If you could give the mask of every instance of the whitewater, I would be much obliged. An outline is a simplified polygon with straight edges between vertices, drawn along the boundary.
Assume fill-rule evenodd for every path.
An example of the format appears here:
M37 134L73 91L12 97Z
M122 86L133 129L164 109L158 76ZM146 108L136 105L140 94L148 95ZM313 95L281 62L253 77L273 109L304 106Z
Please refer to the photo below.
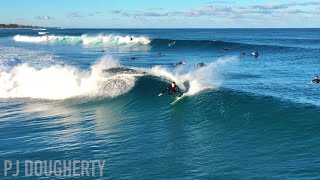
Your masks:
M186 95L192 95L208 88L216 88L220 86L222 78L219 74L215 73L215 69L228 63L236 61L235 57L224 59L219 59L218 61L210 63L206 67L186 72L182 72L182 69L169 70L160 66L156 66L151 68L132 68L136 73L131 73L121 72L121 64L115 59L106 55L94 64L87 70L81 70L75 67L59 65L54 65L43 68L37 68L33 67L28 64L19 64L10 68L9 70L1 69L0 78L1 87L0 88L0 98L37 98L57 100L82 96L95 97L115 97L128 92L134 85L137 77L145 75L158 77L168 82L173 81L177 82L184 90L183 83L186 81L190 83L190 88ZM107 71L113 68L119 68L117 73L112 73Z
M115 35L102 35L104 34L96 35L92 36L84 34L85 35L77 36L57 36L53 35L37 36L30 36L16 35L13 37L14 41L20 42L39 43L61 43L74 44L93 45L101 44L109 45L107 44L116 45L137 45L141 44L145 45L150 43L150 40L146 37L125 36Z

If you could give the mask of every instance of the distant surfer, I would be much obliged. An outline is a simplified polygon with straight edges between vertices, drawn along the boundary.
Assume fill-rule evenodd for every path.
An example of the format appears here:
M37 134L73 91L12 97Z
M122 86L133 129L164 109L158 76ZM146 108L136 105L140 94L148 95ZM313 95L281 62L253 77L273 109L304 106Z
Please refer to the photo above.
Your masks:
M137 58L135 57L130 57L130 60L135 60Z
M168 43L168 45L169 47L175 44L177 42L175 41L171 43Z
M223 52L227 52L229 49L226 47L225 47L220 51Z
M169 87L168 87L157 96L162 96L164 92L168 91L169 95L175 95L173 96L178 97L176 94L177 92L181 94L182 95L184 94L182 90L177 86L175 82L172 82Z
M198 62L197 67L201 67L205 66L205 63L201 62L203 63L199 63Z
M319 76L315 76L315 77L312 81L312 83L320 83L320 81L318 77Z
M180 61L180 62L173 64L177 66L178 65L186 65L186 63L182 61Z
M161 53L157 53L157 56L163 56L163 54Z
M252 53L255 58L258 58L259 54L257 50Z
M246 52L244 51L242 51L241 54L242 56L246 56Z
M133 39L134 38L130 37L130 41L133 41Z

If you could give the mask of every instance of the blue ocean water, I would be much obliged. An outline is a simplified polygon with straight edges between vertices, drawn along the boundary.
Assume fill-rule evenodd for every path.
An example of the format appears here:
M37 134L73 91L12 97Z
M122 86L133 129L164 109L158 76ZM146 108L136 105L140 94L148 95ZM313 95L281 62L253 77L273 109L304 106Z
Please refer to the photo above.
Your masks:
M314 76L320 73L319 59L320 47L320 29L46 29L0 30L0 160L46 160L101 159L106 160L105 176L99 179L290 179L320 179L320 156L319 85L310 83ZM169 104L175 99L165 94L158 98L158 93L165 89L171 81L176 81L181 88L188 91L183 99L173 106ZM253 57L251 53L257 50L259 54L258 58ZM197 67L196 63L205 63L204 67ZM186 65L175 65L182 60ZM227 47L226 53L220 50ZM243 50L247 55L240 55ZM191 88L185 86L187 81ZM14 177L20 179L31 177Z

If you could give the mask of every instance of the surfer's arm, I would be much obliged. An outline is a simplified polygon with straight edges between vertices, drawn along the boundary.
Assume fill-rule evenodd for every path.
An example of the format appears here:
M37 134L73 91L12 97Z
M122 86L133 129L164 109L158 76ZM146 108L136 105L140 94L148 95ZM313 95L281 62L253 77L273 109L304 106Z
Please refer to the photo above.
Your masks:
M160 93L162 94L170 89L168 88L167 88Z
M158 96L162 96L163 93L169 90L169 88L167 88L161 92Z

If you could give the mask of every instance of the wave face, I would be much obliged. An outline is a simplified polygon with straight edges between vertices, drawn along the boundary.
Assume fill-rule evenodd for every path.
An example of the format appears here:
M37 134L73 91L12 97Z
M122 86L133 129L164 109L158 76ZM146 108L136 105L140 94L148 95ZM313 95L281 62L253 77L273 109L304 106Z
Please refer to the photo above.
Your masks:
M57 36L53 35L47 36L30 36L16 35L12 38L17 42L39 43L52 43L73 44L94 45L146 45L150 43L150 40L146 37L125 36L111 35L98 35L92 36L88 35L74 36Z
M49 32L39 32L40 36L36 36L14 35L13 40L17 42L36 43L64 44L76 45L77 44L85 46L102 47L100 46L113 48L118 46L122 46L135 47L144 46L148 45L155 49L162 50L185 50L183 49L211 50L213 49L220 50L226 47L231 50L241 51L244 50L249 50L262 49L265 51L270 51L272 52L282 50L294 50L298 48L293 46L270 45L256 44L233 42L213 40L185 40L163 39L159 39L157 38L153 39L143 36L131 36L127 35L123 36L117 35L86 35L86 34L79 36L68 36L45 35Z
M81 70L75 67L71 66L54 65L43 68L36 68L31 66L26 63L20 63L8 70L2 67L0 77L0 98L33 98L50 99L54 100L81 97L86 97L90 98L99 97L108 97L112 98L126 93L133 88L138 77L143 76L153 76L167 82L174 81L183 89L187 88L182 84L188 80L190 88L186 95L192 95L209 88L216 88L220 86L223 80L222 76L216 73L216 69L227 64L238 60L234 57L225 59L220 59L207 65L206 67L198 69L187 69L179 68L174 70L174 73L166 68L158 66L151 68L126 68L121 66L118 61L106 55L95 64L91 66L89 70Z
M220 41L198 40L182 40L160 39L149 39L151 38L140 36L142 37L128 36L130 35L125 36L111 35L98 35L92 36L94 35L68 36L57 36L53 35L45 36L32 36L14 35L13 40L17 42L40 43L54 43L71 44L94 45L147 45L149 44L155 48L168 47L175 49L178 48L210 48L217 47L221 48L226 47L237 47L250 46L249 44L245 44L229 42Z
M186 49L199 50L205 50L209 51L216 50L222 50L223 48L227 48L231 51L237 51L248 50L252 50L252 51L257 49L265 51L270 51L289 50L303 49L305 48L285 45L287 46L281 45L271 45L259 44L236 42L229 41L211 40L183 40L163 39L153 39L150 45L156 49L163 49L165 46L167 49L176 50L182 50Z

